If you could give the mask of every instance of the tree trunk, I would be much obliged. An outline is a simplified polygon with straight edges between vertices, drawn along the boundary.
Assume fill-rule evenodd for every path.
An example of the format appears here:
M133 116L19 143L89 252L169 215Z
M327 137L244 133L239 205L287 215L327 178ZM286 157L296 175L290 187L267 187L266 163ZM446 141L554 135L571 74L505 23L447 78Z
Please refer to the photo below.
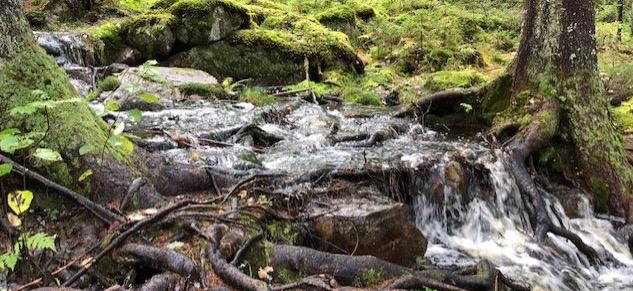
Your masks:
M622 139L615 127L609 113L609 102L599 78L595 32L595 1L555 0L526 0L526 13L521 42L515 61L510 70L514 77L511 97L514 105L506 116L522 117L522 126L509 148L523 159L546 146L553 137L557 136L574 149L575 157L569 159L569 163L578 166L573 172L579 172L581 177L596 195L596 208L600 211L608 211L633 222L630 191L633 181L633 176L622 146Z
M618 24L617 35L617 40L620 41L622 40L622 32L624 24L624 0L618 0L617 5L617 20Z
M27 116L11 116L8 111L17 106L22 106L35 101L52 100L66 100L79 97L65 73L58 67L53 58L47 55L37 44L20 7L19 0L5 0L0 7L0 130L16 128L23 132L39 132L47 134L36 146L53 149L61 154L63 161L44 165L30 162L30 165L45 173L47 177L67 187L85 194L92 194L94 200L102 203L113 202L122 198L134 179L145 176L150 182L138 190L140 203L146 205L161 199L159 193L170 195L181 194L191 191L211 189L215 182L212 174L204 170L185 165L166 165L159 157L150 155L137 147L132 153L114 145L109 141L109 126L93 113L86 102L80 100L61 104L49 109L39 111ZM85 145L92 146L94 152L81 156L78 150ZM94 172L90 179L78 182L78 178L89 169ZM15 157L22 161L28 162L23 152L17 152Z

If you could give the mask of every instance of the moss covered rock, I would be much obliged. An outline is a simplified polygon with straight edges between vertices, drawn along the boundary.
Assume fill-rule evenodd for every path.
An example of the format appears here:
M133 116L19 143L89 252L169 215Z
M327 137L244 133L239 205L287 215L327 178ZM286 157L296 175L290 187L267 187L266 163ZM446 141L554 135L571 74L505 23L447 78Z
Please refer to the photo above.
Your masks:
M172 30L172 26L175 18L172 14L166 13L158 13L156 14L145 14L134 17L123 23L121 31L126 44L135 49L142 52L146 58L152 59L155 58L161 58L169 56L174 46L176 40L176 36Z
M222 39L238 29L250 26L250 17L247 7L229 0L181 0L170 6L170 10L177 20L176 29L175 29L177 40L185 44L193 46L198 45L205 45Z
M312 79L320 79L319 72L328 68L337 68L350 72L357 72L362 71L363 67L345 35L328 30L317 23L305 24L305 26L316 24L318 30L311 31L306 27L301 34L282 29L265 29L261 28L240 30L224 40L210 45L197 47L176 56L170 61L171 65L201 69L221 78L232 77L239 80L244 79L252 79L255 83L264 85L296 83L306 78L306 66Z

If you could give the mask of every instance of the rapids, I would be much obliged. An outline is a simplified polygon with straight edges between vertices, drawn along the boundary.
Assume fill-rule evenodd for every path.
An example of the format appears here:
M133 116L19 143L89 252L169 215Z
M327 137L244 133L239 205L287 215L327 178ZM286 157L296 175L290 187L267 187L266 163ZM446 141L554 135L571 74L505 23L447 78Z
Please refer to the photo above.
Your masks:
M272 106L256 107L249 104L230 102L190 102L155 112L144 112L141 123L136 125L128 121L123 113L120 119L127 120L126 131L141 137L140 146L174 161L252 172L273 172L296 177L300 177L321 169L338 170L363 169L369 162L386 170L397 168L411 169L415 176L412 188L407 189L414 221L430 241L426 259L439 266L456 266L471 265L481 258L492 262L509 277L524 280L532 285L534 290L633 290L633 259L626 243L618 234L610 222L596 217L586 199L577 200L578 218L569 219L557 197L548 194L547 201L553 221L573 230L600 253L609 253L616 261L597 267L590 266L586 258L570 242L550 234L544 243L535 242L518 188L499 152L478 141L456 138L423 127L408 120L391 118L385 109L332 104L318 105L295 99ZM236 145L231 147L198 146L193 148L183 148L165 137L163 132L200 138L218 137L219 133L232 128L239 128L251 124L256 125L262 130L282 139L260 151L253 151L254 140L248 137L223 140ZM85 53L76 36L39 33L37 39L66 70L87 65ZM330 135L334 127L338 128L338 136L372 132L382 128L393 129L398 135L370 147L358 147L349 142L333 143ZM459 189L447 176L447 167L457 156L480 168L482 175L473 175L473 171L464 171L469 184ZM288 114L273 122L264 116L266 112L277 112L288 109ZM85 83L85 80L75 80L74 84ZM93 104L96 111L103 106Z

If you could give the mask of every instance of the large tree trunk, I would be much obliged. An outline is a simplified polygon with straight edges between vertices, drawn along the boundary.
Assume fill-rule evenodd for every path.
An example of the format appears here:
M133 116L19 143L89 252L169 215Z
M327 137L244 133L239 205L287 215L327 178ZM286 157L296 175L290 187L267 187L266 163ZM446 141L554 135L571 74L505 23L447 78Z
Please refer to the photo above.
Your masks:
M611 212L633 222L630 191L633 181L633 176L622 146L622 140L611 119L608 99L604 93L598 72L595 33L595 1L558 0L526 0L526 13L521 43L514 64L510 70L514 77L510 115L523 117L521 129L509 147L511 151L524 159L547 144L556 135L575 150L575 158L569 158L569 163L577 166L581 177L596 195L596 206L598 210Z
M159 193L171 195L197 190L210 189L214 182L212 176L204 170L183 165L166 166L159 157L150 155L138 148L131 152L126 151L112 144L109 140L109 126L93 113L86 102L82 101L64 103L53 108L37 112L27 116L11 116L8 111L15 107L42 100L64 100L79 97L65 73L58 67L53 58L47 55L37 44L20 7L19 0L4 0L0 8L0 129L17 128L24 132L47 132L44 139L37 145L58 151L63 156L63 161L45 165L30 163L56 182L85 194L93 194L93 199L102 203L113 202L123 197L134 179L145 176L150 182L141 187L138 191L141 203L150 203L160 198ZM95 150L90 154L81 156L78 149L85 145L91 145ZM90 179L81 182L77 178L89 168L94 172ZM28 162L24 152L17 152L14 158L19 158L20 162ZM41 90L38 94L34 94L33 90Z

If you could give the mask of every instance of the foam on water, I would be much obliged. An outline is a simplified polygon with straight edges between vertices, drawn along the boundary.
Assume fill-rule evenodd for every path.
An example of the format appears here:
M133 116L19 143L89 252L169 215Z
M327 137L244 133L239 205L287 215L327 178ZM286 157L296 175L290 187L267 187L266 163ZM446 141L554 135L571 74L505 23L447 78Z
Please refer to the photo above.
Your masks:
M582 218L570 219L564 214L562 205L553 197L546 198L551 210L550 215L555 216L562 225L574 231L588 244L603 254L608 252L621 263L617 265L593 267L589 264L587 258L577 250L575 246L565 239L550 234L544 243L537 242L533 237L517 185L501 159L495 159L495 152L491 152L478 158L489 170L495 191L495 199L488 201L476 198L465 205L450 186L444 186L444 205L437 205L429 201L425 195L418 196L414 204L417 223L430 240L431 244L426 256L439 265L469 265L480 259L486 259L497 265L501 271L509 276L532 284L534 290L633 290L633 260L627 246L616 239L614 230L610 222L595 218L587 200L579 201L583 206ZM438 171L442 168L443 164L438 164Z

